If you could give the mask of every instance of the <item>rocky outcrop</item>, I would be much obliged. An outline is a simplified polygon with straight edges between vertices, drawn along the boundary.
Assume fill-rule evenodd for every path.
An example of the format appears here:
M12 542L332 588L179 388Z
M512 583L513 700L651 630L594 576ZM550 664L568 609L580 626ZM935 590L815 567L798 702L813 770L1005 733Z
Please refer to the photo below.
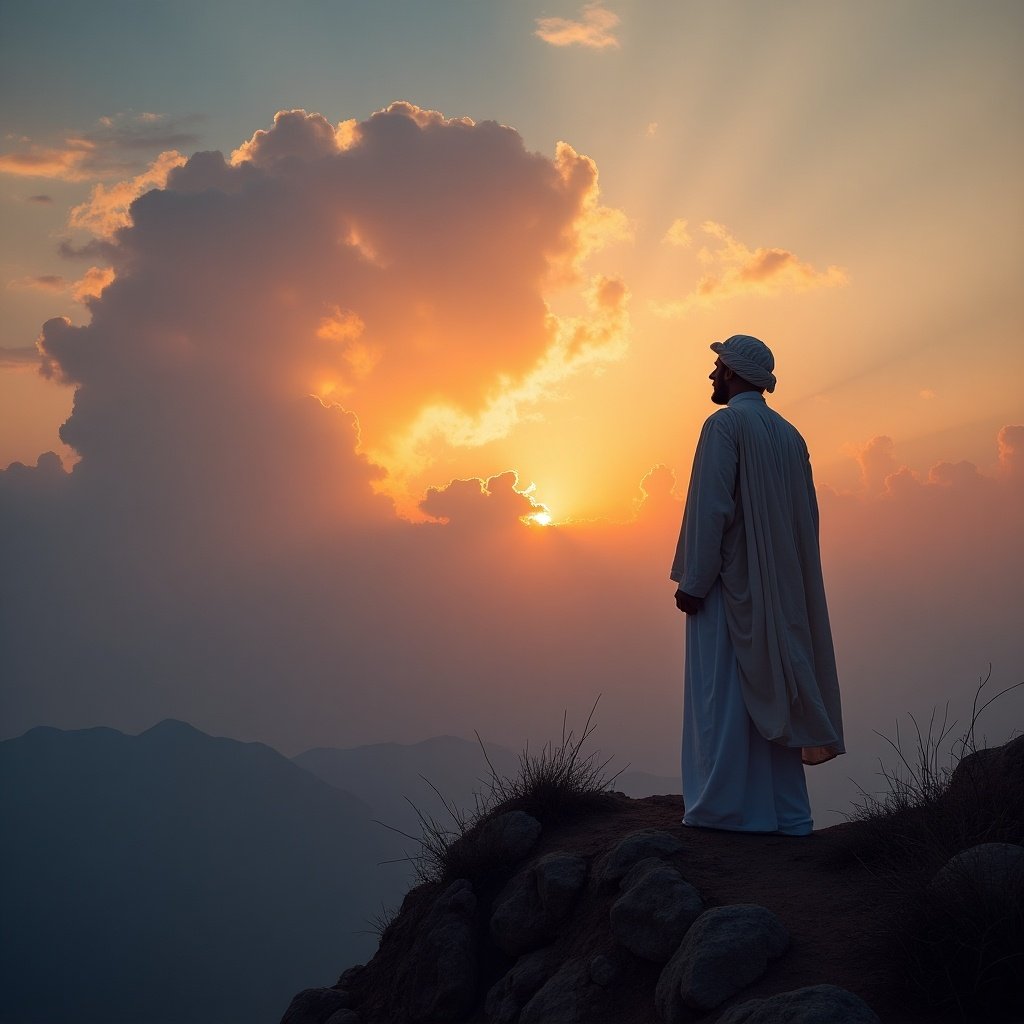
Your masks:
M676 1024L686 1019L685 1008L708 1010L714 1008L761 976L767 968L769 961L781 955L789 944L789 936L776 915L766 908L755 905L735 905L709 910L697 918L677 951L660 975L655 994L655 1003L661 1018L667 1024Z
M331 988L313 988L304 990L296 995L283 1016L281 1024L326 1024L329 1018L339 1011L349 1009L352 1005L351 996L348 991Z
M477 991L479 951L477 920L477 900L470 881L462 879L454 882L437 898L411 948L406 962L394 980L406 998L411 1021L458 1020L469 1012L476 1001Z
M769 997L750 1000L732 1008L719 1018L717 1024L841 1024L881 1024L880 1020L867 1004L853 993L833 985L824 984L803 988Z

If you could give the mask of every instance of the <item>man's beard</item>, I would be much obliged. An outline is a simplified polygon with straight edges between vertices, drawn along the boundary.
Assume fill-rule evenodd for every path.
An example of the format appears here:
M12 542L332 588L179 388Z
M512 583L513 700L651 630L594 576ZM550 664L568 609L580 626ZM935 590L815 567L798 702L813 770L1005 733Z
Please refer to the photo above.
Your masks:
M721 388L718 384L714 384L711 399L712 403L718 405L727 405L728 401L728 394L725 388Z

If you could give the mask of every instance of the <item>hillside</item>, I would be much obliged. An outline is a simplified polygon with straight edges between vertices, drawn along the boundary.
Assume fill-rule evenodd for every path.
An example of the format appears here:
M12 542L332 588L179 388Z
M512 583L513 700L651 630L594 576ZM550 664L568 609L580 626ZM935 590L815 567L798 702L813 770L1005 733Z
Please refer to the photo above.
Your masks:
M393 1024L467 1021L473 1024L718 1024L935 1024L946 1021L1019 1021L1024 1014L1019 983L1024 951L1024 739L965 758L935 805L825 828L806 838L734 834L684 828L681 798L604 794L534 819L527 802L499 807L427 867L433 877L408 895L370 963L348 969L334 985L297 994L281 1024ZM790 997L786 1007L744 1004L821 985L834 986ZM812 997L825 1001L815 1011L795 1004ZM730 922L733 931L726 942L714 929Z

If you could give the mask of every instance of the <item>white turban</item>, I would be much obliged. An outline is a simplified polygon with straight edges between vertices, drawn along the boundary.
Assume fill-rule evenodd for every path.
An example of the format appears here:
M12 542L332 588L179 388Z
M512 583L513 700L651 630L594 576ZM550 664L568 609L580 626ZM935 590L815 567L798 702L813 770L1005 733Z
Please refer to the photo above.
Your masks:
M735 335L722 342L711 343L711 349L717 353L722 363L731 369L741 378L758 388L762 388L770 393L775 390L776 378L772 371L775 364L774 357L768 346L758 339L748 335Z

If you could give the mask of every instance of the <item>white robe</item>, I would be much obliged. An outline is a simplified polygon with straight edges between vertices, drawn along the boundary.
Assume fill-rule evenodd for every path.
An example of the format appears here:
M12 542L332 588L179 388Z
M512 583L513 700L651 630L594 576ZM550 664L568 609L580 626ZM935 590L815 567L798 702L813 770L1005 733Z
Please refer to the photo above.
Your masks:
M742 703L760 736L783 747L800 748L807 764L826 760L844 751L838 683L818 548L818 511L806 445L795 428L767 406L760 394L745 391L707 419L697 447L678 547L670 576L684 592L707 600L717 586L724 613L713 628L711 607L689 618L686 669L686 692L709 688L724 698L731 669L724 662L711 669L691 650L690 631L706 632L704 648L726 636L734 658Z

